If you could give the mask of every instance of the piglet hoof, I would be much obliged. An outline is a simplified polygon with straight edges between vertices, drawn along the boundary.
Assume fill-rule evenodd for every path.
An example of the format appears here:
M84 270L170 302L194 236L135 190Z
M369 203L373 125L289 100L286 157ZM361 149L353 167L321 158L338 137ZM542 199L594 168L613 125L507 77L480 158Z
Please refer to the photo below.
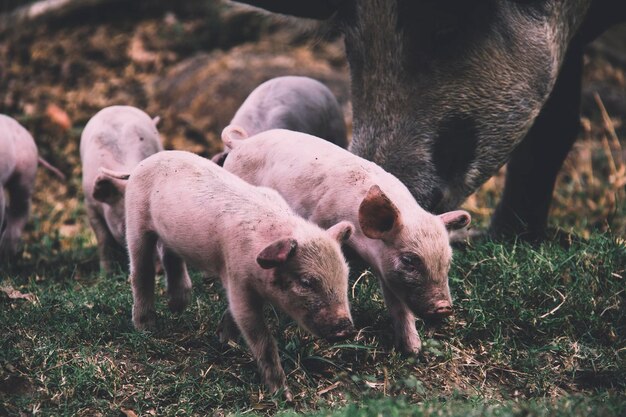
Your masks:
M293 402L293 396L288 388L285 388L283 392L283 397L286 402L291 403Z
M417 356L421 353L422 347L421 340L418 338L413 340L407 340L397 341L395 345L397 350L406 355L411 356Z
M169 295L168 306L171 312L176 313L182 313L189 304L191 300L191 289L185 289Z
M280 400L284 401L288 403L293 403L293 396L288 387L287 386L283 386L279 388L269 389L269 390L274 399L280 401Z
M134 310L133 309L133 314L132 321L134 326L136 330L143 331L150 330L155 327L156 317L156 311L145 311L140 313Z

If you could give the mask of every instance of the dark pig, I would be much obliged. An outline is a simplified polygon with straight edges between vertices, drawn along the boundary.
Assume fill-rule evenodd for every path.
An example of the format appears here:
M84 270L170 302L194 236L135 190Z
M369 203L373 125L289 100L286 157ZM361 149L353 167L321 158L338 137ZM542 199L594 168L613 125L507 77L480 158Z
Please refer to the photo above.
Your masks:
M626 8L620 0L487 0L478 2L461 0L424 1L416 0L381 0L297 1L243 0L248 3L276 12L317 19L332 19L343 30L352 83L353 125L352 152L375 162L400 179L409 189L420 205L429 211L442 212L455 208L508 161L506 187L490 227L492 235L518 235L531 240L544 237L555 178L578 133L583 46L611 25L626 20Z
M14 255L18 252L21 235L28 219L38 163L38 151L34 140L28 131L15 120L5 115L0 115L0 256ZM4 193L5 187L9 197L7 202Z

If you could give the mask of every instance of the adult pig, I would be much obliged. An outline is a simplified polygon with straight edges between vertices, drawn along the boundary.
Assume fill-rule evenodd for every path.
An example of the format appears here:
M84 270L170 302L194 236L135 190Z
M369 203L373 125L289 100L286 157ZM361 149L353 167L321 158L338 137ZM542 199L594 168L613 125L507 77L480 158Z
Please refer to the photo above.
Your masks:
M240 107L233 118L230 125L242 126L250 136L271 129L287 129L307 133L324 139L343 147L347 147L346 129L342 110L337 100L331 91L322 83L309 77L299 76L284 76L271 79L263 83L253 90ZM221 165L229 149L214 156L213 160Z
M113 177L102 172L102 169L129 172L141 161L152 154L163 150L156 126L157 119L152 119L144 112L136 108L128 106L111 106L101 110L89 120L81 136L80 150L83 172L82 184L85 196L85 204L90 224L96 235L101 269L108 273L113 271L115 263L124 259L125 249L124 214L125 206L124 201L125 181Z
M324 140L302 133L285 130L270 130L243 140L245 133L241 127L230 126L224 129L222 139L232 149L223 167L253 184L272 188L278 191L298 214L324 227L342 220L352 221L357 227L347 244L370 265L379 279L385 300L393 321L397 346L401 351L418 353L421 348L421 342L416 330L414 314L422 317L440 318L452 315L452 304L448 284L448 273L452 254L447 230L457 229L469 225L470 215L464 211L453 211L436 216L427 212L419 206L407 188L395 177L377 165Z
M5 115L0 115L0 256L15 255L18 251L21 235L28 218L38 163L38 154L37 147L33 138L28 131L15 120ZM8 203L4 193L5 187L8 194Z
M275 191L253 186L205 159L187 152L167 151L152 156L141 162L131 174L126 190L126 230L130 260L130 278L133 290L133 324L139 329L151 327L154 321L154 256L157 240L163 245L162 262L166 275L170 309L177 311L184 309L190 299L191 283L186 268L186 262L210 274L218 274L227 295L229 307L222 324L229 328L234 322L243 335L259 367L264 381L272 392L285 387L285 374L280 364L276 345L263 319L263 305L268 301L282 309L313 334L332 340L344 339L354 331L347 298L348 269L339 246L352 232L353 226L347 222L340 222L325 231L296 215Z
M353 127L351 151L378 164L401 180L425 209L443 212L457 206L508 161L505 189L489 230L495 235L520 235L528 239L543 238L556 175L578 132L583 46L611 25L626 20L626 8L620 0L506 0L462 1L377 0L301 1L242 0L276 12L318 19L331 18L343 30L352 83Z

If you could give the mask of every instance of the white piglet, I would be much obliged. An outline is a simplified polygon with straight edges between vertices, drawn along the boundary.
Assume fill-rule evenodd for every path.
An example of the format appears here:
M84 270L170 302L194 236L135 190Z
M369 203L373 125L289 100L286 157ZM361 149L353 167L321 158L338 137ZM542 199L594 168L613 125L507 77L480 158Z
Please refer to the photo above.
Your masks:
M125 258L124 203L125 181L107 174L107 170L130 172L140 161L153 154L163 150L156 126L158 118L152 119L141 110L130 106L112 106L103 109L90 119L82 133L80 147L83 175L82 181L88 218L97 238L101 269L108 273L112 271L116 262L122 262Z
M186 267L187 263L211 275L218 275L227 295L228 309L221 321L222 340L236 334L239 328L257 362L264 381L271 391L286 389L285 375L280 363L275 342L264 321L263 306L268 301L280 308L313 334L332 340L346 338L354 332L347 296L348 269L339 244L348 238L354 227L348 222L340 222L325 230L297 216L276 191L251 185L208 160L187 152L165 151L147 158L130 174L126 190L126 230L130 260L130 276L133 292L133 323L138 330L151 327L155 320L154 299L155 272L153 259L158 241L163 247L161 259L166 276L170 310L181 311L190 302L191 284Z
M19 248L21 235L28 219L38 163L38 151L34 140L28 131L15 120L5 115L0 115L0 255L7 256L16 254ZM9 195L8 202L5 197L4 188Z
M324 84L311 78L302 76L281 76L266 81L253 90L239 108L230 124L242 127L250 136L271 129L287 129L307 133L324 139L343 147L348 147L345 123L342 110L335 96ZM225 145L225 150L213 157L213 161L222 165L229 149Z
M248 138L243 128L229 125L222 133L223 142L232 149L223 167L253 184L272 188L278 191L298 214L324 227L342 220L352 221L356 229L347 244L370 265L380 281L385 301L393 320L397 347L403 351L418 353L422 346L415 325L414 314L426 318L444 318L453 313L448 283L448 275L452 254L447 231L467 226L470 221L469 213L460 210L437 215L430 214L419 206L407 188L396 178L377 165L324 140L302 133L285 130L270 130Z

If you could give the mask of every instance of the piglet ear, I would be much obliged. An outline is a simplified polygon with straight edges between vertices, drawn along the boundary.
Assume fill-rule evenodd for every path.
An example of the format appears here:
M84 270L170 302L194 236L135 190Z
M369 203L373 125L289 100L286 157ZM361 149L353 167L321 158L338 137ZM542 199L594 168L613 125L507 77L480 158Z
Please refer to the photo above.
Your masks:
M383 192L378 185L373 185L368 191L359 208L359 224L365 236L372 239L382 239L387 236L395 229L396 231L401 226L399 210Z
M110 177L101 173L96 178L92 195L95 200L111 205L117 202L121 198L123 198L125 187L125 181Z
M331 237L340 243L346 242L350 237L354 231L354 227L351 223L346 221L342 221L329 228L327 232Z
M256 258L257 263L264 269L271 269L283 264L289 259L294 256L298 245L296 240L291 238L285 238L273 242L259 253Z
M455 211L447 212L438 216L443 222L445 226L448 231L457 230L465 227L469 225L471 221L471 217L469 213L463 210L457 210Z
M239 142L240 141L249 137L248 133L246 131L243 127L236 125L231 124L225 127L222 132L221 137L223 142L225 146L232 149L236 148Z

